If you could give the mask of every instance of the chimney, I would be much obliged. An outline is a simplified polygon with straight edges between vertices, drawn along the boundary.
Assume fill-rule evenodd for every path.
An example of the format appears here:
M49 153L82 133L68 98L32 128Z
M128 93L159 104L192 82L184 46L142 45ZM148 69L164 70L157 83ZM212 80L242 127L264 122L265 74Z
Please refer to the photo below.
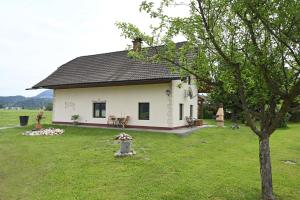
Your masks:
M141 50L142 38L136 38L132 41L133 45L133 51L138 52L142 51Z

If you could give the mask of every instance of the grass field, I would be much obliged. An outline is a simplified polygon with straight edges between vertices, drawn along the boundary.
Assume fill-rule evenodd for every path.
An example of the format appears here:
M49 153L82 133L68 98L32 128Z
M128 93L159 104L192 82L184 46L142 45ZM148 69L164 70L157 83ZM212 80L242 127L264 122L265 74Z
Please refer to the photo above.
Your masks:
M0 108L0 127L7 127L19 125L19 116L24 115L28 115L29 117L29 124L33 124L35 123L35 119L38 112L38 110L18 110L20 111L14 110L1 110ZM52 120L51 119L51 112L49 111L45 111L44 113L45 119L43 119L43 123L49 124Z
M121 131L95 128L86 128L57 126L65 129L65 134L58 136L40 136L30 137L21 135L22 132L31 128L29 127L0 130L0 200L21 199L31 200L36 199L107 199L116 200L135 199L192 200L196 199L231 200L246 199L251 200L260 199L260 180L258 158L258 142L256 136L245 127L234 131L228 128L216 128L202 129L189 136L183 137L162 133L125 131L135 137L134 145L137 155L130 158L114 158L113 154L118 150L119 146L113 141L113 137ZM300 199L300 124L291 124L290 128L277 131L271 138L271 146L274 191L278 200L295 200ZM283 163L282 160L294 160L298 164L292 165Z

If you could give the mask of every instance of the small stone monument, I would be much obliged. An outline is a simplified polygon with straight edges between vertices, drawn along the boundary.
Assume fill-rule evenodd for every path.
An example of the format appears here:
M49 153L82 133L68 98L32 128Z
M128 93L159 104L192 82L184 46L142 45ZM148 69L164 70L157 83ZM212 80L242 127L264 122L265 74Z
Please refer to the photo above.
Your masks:
M218 127L224 127L224 112L223 105L222 102L219 106L218 110L216 114L216 122Z
M121 133L115 137L115 141L116 139L121 146L120 147L120 148L115 154L116 157L128 156L132 156L136 154L136 153L132 148L131 150L131 146L133 138L129 135L125 133Z

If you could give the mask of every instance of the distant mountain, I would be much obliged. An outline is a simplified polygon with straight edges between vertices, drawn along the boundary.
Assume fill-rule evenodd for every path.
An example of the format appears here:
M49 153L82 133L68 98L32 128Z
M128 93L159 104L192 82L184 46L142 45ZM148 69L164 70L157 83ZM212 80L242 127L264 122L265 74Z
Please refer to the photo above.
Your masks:
M53 97L53 91L51 90L47 90L33 97L26 97L18 95L19 96L11 96L1 97L0 95L0 105L2 105L4 107L19 107L33 109L38 108L45 107L50 103L52 103Z
M35 98L47 98L52 99L53 97L53 90L47 90L43 92L42 92L34 97Z
M20 101L22 101L26 99L26 97L18 95L19 96L7 96L1 97L0 95L0 104L4 106L8 104L12 104L16 103Z
M52 99L50 98L37 98L33 97L35 98L26 98L26 99L13 104L12 107L18 107L34 109L35 108L40 108L45 107L50 103L52 103Z

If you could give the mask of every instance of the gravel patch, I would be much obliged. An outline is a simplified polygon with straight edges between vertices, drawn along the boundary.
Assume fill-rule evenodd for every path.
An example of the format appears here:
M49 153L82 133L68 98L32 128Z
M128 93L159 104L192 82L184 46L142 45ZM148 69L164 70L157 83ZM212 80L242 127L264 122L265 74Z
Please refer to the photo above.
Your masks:
M48 129L33 130L24 132L23 135L28 136L41 136L39 135L45 136L49 136L60 135L64 133L64 130L63 129L51 128L46 128Z

